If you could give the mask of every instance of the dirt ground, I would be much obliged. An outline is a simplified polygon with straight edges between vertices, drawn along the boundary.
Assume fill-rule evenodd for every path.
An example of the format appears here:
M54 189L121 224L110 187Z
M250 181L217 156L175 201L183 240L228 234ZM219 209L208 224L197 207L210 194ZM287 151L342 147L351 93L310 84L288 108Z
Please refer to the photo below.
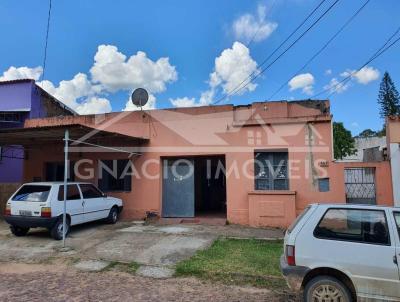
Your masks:
M45 230L33 230L25 237L16 237L11 235L6 224L0 221L0 301L136 301L284 301L290 301L294 298L284 292L273 292L266 289L232 286L195 279L171 277L176 263L192 256L197 250L206 248L217 238L221 236L228 237L273 239L282 237L282 230L255 229L236 226L208 226L198 225L154 226L139 226L132 223L122 222L115 225L106 225L99 223L90 224L73 228L67 242L69 252L60 252L61 242L52 240ZM114 269L97 270L96 272L84 271L78 268L78 264L87 265L88 261L94 261L95 267L102 264L109 265L116 261L120 263L136 263L140 266L136 274ZM168 278L149 278L145 275L139 276L140 268L147 270L155 268L159 270L155 275L162 273L166 270L172 271Z
M294 301L294 297L284 293L275 293L265 289L259 289L248 287L240 287L217 284L190 278L151 279L118 272L103 272L91 273L68 270L58 272L41 270L31 271L25 269L25 273L10 273L0 272L0 301L28 301L32 302L37 301L126 301L208 301Z
M249 228L240 226L180 225L145 225L136 225L131 222L120 222L115 225L109 225L98 222L73 227L67 239L67 245L71 250L69 256L84 259L99 259L110 261L130 262L134 261L140 264L166 266L173 265L180 261L191 257L196 251L206 248L211 245L214 240L221 236L226 237L251 238L282 238L283 234L281 230ZM16 237L11 234L8 225L0 221L0 261L16 261L34 263L45 261L49 257L66 256L60 254L61 242L51 239L46 229L31 229L26 237Z

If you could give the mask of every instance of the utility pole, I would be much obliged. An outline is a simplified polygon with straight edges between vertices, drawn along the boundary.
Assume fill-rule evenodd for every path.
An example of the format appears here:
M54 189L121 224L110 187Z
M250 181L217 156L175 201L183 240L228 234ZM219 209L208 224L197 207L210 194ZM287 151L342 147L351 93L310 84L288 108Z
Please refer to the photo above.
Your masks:
M68 166L68 149L69 135L69 131L65 129L65 135L64 139L65 143L64 156L65 154L64 165L64 189L63 194L64 192L63 217L63 248L65 248L66 230L66 211L67 191L68 171L69 164Z

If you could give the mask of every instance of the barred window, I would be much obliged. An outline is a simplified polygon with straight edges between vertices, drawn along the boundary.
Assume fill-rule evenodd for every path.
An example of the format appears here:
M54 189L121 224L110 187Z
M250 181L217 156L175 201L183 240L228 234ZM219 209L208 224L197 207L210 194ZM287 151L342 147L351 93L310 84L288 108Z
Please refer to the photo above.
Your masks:
M255 190L289 190L288 169L288 152L255 152Z

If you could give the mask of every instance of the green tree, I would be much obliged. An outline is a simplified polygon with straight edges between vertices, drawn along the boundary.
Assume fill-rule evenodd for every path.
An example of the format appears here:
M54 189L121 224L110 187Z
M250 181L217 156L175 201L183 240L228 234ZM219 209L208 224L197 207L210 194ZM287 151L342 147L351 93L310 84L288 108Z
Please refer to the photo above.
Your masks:
M366 129L362 131L358 136L359 137L365 138L369 137L373 137L378 136L377 132L370 129Z
M377 136L380 137L386 136L386 125L384 124L381 130L377 131Z
M380 115L384 120L387 116L398 115L400 114L400 97L398 92L388 72L385 73L381 82L378 97L378 102L380 106Z
M336 159L342 159L347 156L353 155L356 151L355 146L354 148L355 141L353 137L352 136L351 132L344 127L343 123L335 122L333 123L334 157Z

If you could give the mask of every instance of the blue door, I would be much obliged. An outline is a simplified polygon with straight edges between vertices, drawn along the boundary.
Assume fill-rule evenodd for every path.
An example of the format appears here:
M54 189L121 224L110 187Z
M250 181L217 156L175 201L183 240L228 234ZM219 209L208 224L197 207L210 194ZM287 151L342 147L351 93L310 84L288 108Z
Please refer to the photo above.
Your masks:
M168 159L163 161L163 168L162 213L162 217L194 217L195 212L194 185L194 163L192 159Z

